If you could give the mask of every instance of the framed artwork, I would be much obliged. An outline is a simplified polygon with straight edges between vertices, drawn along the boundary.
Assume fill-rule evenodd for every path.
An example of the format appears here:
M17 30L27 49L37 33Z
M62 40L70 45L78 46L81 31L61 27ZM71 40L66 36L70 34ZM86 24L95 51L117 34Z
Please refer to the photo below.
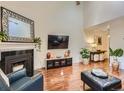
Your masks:
M97 44L100 45L102 45L102 37L98 36L97 40Z

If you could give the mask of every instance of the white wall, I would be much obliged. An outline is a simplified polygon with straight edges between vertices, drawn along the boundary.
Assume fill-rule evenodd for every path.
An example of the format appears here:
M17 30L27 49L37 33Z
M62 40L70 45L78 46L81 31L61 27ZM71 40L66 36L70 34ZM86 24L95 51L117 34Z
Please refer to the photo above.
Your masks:
M88 30L88 29L92 31L93 31L93 29L97 29L100 31L101 30L108 32L110 35L110 47L114 49L119 48L120 48L124 49L124 42L123 44L124 40L124 30L123 32L124 28L124 16L121 16L121 17L111 20L108 21L97 25L91 27L92 29L89 28L87 28L87 32ZM108 26L109 24L109 28L108 30ZM109 33L108 31L109 29Z
M100 24L115 18L121 16L123 16L124 14L124 2L122 1L85 1L84 3L83 1L84 8L83 6L84 11L83 9L84 13L84 22L85 28L95 25Z
M112 20L106 23L109 24L110 24L110 46L112 49L121 48L124 50L124 30L123 32L124 28L124 16L119 18L118 18L114 20ZM120 63L120 69L124 69L124 54L122 57L118 58L118 60ZM111 61L113 62L114 61L110 60ZM111 57L109 58L111 59Z
M35 69L40 68L45 66L45 62L44 60L46 56L47 50L47 35L50 34L56 34L69 35L70 37L69 44L69 48L71 51L73 58L73 62L79 62L80 60L80 53L79 55L80 47L81 49L84 45L84 41L82 32L83 28L83 13L82 2L80 6L76 6L75 2L37 2L21 2L17 1L15 2L0 2L0 3L2 6L27 17L35 21L35 34L36 36L40 36L42 40L41 52L36 52L35 50L34 68ZM54 52L58 54L60 57L60 54L63 55L62 52L66 50L54 50ZM28 45L26 44L20 44L18 47L19 48L26 46ZM13 45L15 46L11 45L11 49L16 47L18 46L15 44ZM8 49L10 45L8 43ZM1 50L3 47L0 48ZM34 45L29 45L32 46Z
M124 30L123 32L124 28L124 17L120 17L120 18L110 21L110 37L111 35L110 40L110 47L115 48L113 49L118 48L122 48L124 51ZM109 22L108 21L108 23L109 23Z

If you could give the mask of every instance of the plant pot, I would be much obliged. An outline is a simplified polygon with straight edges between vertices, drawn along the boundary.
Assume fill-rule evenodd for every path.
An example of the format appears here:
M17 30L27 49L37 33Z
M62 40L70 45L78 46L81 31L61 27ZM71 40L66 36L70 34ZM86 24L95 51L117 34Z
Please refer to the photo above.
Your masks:
M112 63L112 70L114 71L118 71L119 69L119 62L115 61Z
M89 64L89 58L83 58L83 64L86 64L84 65Z

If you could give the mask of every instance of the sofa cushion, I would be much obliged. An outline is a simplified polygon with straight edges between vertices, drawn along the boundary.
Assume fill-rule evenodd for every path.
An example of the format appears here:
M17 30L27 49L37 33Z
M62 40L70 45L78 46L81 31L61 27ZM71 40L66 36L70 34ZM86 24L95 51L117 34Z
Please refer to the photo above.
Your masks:
M10 83L10 84L26 76L26 69L22 69L11 73L7 75L9 79Z
M24 77L20 79L11 84L11 85L10 89L16 91L20 90L24 90L25 88L31 84L31 80L30 77Z
M3 79L8 87L10 86L9 79L1 69L0 70L0 75L2 79L3 77Z

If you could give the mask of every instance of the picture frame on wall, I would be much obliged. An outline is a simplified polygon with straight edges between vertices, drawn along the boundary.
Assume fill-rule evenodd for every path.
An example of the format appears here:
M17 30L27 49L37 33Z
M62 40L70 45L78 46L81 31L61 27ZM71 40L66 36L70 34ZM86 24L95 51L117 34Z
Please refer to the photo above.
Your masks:
M102 45L102 38L103 37L99 36L98 35L97 42L98 45Z

